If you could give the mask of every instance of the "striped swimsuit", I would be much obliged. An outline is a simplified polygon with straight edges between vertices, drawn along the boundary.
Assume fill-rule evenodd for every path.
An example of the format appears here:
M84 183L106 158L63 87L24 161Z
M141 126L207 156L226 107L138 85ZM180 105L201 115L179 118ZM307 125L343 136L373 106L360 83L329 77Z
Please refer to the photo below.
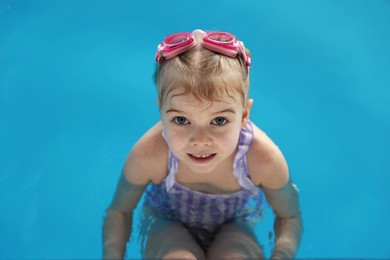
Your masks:
M179 221L183 223L195 237L198 241L202 241L206 246L213 238L219 227L224 224L230 221L245 222L254 222L262 213L264 197L262 191L252 182L248 176L248 171L246 159L246 155L249 150L253 136L253 127L249 121L247 126L241 130L239 139L237 152L234 159L233 172L238 182L242 188L240 191L230 194L209 194L193 190L175 181L175 176L178 169L178 160L169 150L168 176L158 185L151 184L146 192L144 204L144 208L153 213L171 220Z

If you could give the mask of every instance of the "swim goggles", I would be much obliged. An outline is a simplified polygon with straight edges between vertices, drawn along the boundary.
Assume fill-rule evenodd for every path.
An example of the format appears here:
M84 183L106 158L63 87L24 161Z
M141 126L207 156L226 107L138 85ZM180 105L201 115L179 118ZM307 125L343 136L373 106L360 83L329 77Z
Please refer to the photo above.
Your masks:
M164 39L162 43L158 45L157 50L156 57L156 61L160 63L161 58L170 59L183 53L189 50L197 45L197 42L195 38L195 33L200 33L203 39L202 46L207 49L231 57L236 57L240 51L243 56L247 66L249 70L251 63L251 59L249 55L247 55L245 47L243 42L238 40L234 35L228 32L215 31L205 32L202 30L196 29L192 33L186 32L181 32L169 35Z

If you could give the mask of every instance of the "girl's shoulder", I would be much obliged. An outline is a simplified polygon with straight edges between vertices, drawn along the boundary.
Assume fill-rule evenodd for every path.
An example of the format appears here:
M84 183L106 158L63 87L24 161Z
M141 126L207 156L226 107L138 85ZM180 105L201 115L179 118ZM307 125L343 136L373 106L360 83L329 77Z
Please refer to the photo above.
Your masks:
M161 122L158 122L141 137L133 147L128 156L124 168L124 173L127 179L133 183L144 184L151 182L155 183L159 183L167 176L168 162L168 147L162 135L162 126Z
M287 163L282 153L277 145L269 138L265 132L264 132L253 123L253 138L250 150L248 151L247 158L249 176L256 185L263 186L274 189L282 187L288 181L289 175Z

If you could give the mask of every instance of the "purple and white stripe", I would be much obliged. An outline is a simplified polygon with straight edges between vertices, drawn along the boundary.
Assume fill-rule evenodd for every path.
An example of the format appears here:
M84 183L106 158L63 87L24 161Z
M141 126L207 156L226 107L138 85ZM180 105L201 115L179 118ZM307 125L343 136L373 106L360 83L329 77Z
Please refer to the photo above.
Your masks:
M233 219L240 218L245 215L254 216L258 209L250 209L248 202L251 197L257 202L257 207L262 201L262 195L254 183L249 179L246 159L246 155L250 147L253 136L253 128L251 122L248 122L247 126L241 130L238 145L237 153L234 160L233 173L242 188L242 190L232 194L208 194L192 190L176 182L175 178L178 168L178 161L173 154L169 151L169 168L168 175L164 181L159 185L152 185L146 196L144 205L155 209L157 213L172 219L179 220L189 226L198 229L206 230L213 232L222 224Z

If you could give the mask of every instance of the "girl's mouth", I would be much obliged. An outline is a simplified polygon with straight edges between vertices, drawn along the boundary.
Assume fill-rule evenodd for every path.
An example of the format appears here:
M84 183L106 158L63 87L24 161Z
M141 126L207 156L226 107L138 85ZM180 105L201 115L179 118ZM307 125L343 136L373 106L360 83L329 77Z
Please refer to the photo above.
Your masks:
M188 154L189 158L193 161L197 163L206 163L212 160L216 155L215 153L211 154Z

